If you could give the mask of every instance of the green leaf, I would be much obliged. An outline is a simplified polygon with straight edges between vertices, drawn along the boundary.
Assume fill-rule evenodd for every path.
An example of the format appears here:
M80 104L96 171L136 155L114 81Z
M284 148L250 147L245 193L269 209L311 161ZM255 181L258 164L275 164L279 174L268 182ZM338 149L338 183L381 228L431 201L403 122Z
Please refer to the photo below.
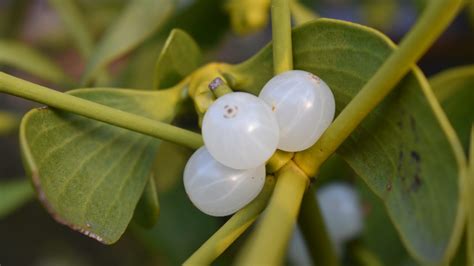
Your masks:
M161 89L171 87L180 81L194 70L201 64L202 56L198 44L185 32L175 28L170 34L162 50L155 67L154 86L157 89Z
M0 111L0 136L5 135L11 132L16 129L19 124L19 118L12 114L7 112Z
M17 68L23 71L27 72L47 81L55 83L66 83L70 81L69 77L51 60L31 48L20 42L8 40L0 40L0 65L5 65Z
M324 164L323 164L316 180L316 185L319 187L332 182L342 182L354 185L358 192L359 197L364 215L363 223L364 228L360 236L348 245L348 250L349 260L358 262L358 265L373 265L368 262L379 262L383 265L392 266L407 265L416 265L404 247L388 215L382 200L373 193L365 183L361 180L341 157L335 154Z
M401 81L397 87L363 122L337 151L354 170L383 201L392 220L404 244L413 256L423 263L440 263L448 260L453 254L460 238L464 216L459 206L460 201L459 178L465 165L461 147L429 87L425 77L415 66L412 71ZM292 34L294 63L296 69L307 70L321 77L331 88L335 96L338 114L374 74L396 46L386 36L372 29L348 22L326 19L321 19L295 29ZM228 79L234 89L248 91L256 94L272 76L272 53L270 45L255 56L224 74Z
M20 179L22 180L6 181L0 182L0 219L4 218L13 211L20 207L33 198L34 192L32 188L31 184L28 179Z
M65 27L74 39L74 45L76 45L84 59L91 54L93 47L93 40L92 36L87 27L87 24L85 18L81 13L79 9L74 0L49 0L49 4L55 9L63 22Z
M165 40L159 39L151 39L143 44L134 51L127 63L127 65L121 73L117 77L114 84L129 88L141 88L149 90L154 90L153 84L154 82L155 71L154 70L158 56L164 44Z
M146 228L150 228L154 226L158 220L160 208L158 199L158 195L156 189L155 181L152 175L147 184L141 197L135 210L133 220L138 224Z
M390 266L409 265L417 265L411 258L401 242L396 230L391 221L386 211L382 201L360 180L357 185L366 214L364 218L364 230L360 242L376 256L382 263L384 265Z
M83 83L89 83L101 69L102 69L109 63L128 52L137 46L161 27L171 14L174 7L174 1L170 0L138 0L134 1L130 1L128 5L117 20L107 31L94 50L88 63L83 78Z
M467 153L469 147L470 133L472 123L474 123L474 109L472 106L474 102L474 65L466 66L449 69L431 78L430 83L437 98L440 102L446 114L457 133L466 153Z
M56 220L101 242L108 244L116 242L125 230L132 217L136 205L149 178L156 151L160 141L141 134L69 113L47 108L41 108L30 111L24 118L20 130L21 147L25 164L39 193L39 199ZM119 89L82 89L70 91L72 95L129 112L164 122L170 122L175 114L175 107L180 100L181 88L156 92Z

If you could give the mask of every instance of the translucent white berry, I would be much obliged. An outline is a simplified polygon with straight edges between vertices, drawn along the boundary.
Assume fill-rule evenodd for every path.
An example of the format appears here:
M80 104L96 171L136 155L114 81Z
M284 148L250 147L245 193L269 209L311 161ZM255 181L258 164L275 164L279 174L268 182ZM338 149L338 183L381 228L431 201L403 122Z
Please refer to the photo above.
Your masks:
M216 216L227 216L237 211L246 205L256 197L262 189L265 178L265 166L261 165L256 168L247 170L238 170L227 167L216 161L210 154L205 147L200 147L190 158L184 170L184 185L186 192L194 205L203 212L209 215Z
M278 146L279 149L292 152L299 151L306 149L313 145L327 128L333 120L335 112L335 102L334 97L330 89L325 82L316 76L308 72L299 70L293 70L285 72L274 77L268 81L261 91L259 97L269 105L275 114L280 128L280 138Z
M203 119L202 128L202 133L205 145L211 155L219 162L229 167L237 169L248 169L255 168L265 163L272 155L276 150L279 138L279 129L276 118L271 109L262 100L255 96L247 93L235 92L223 96L217 99L210 107L207 111Z
M343 183L334 183L323 187L317 191L317 196L323 217L329 234L334 244L339 245L355 237L361 233L363 228L363 216L362 209L357 192L350 185Z

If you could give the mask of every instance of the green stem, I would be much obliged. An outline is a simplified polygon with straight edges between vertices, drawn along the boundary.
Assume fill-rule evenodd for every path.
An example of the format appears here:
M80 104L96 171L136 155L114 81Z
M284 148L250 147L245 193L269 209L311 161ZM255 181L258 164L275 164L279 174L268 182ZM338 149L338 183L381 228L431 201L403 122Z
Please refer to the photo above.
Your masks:
M293 159L294 153L290 152L280 151L282 150L277 150L267 162L266 165L266 172L269 173L274 173L278 171L279 170L291 160Z
M273 195L262 219L255 231L244 247L239 256L237 264L246 265L281 265L286 253L287 244L295 226L302 198L309 181L308 177L290 160L277 172L278 177ZM289 0L272 0L272 7L273 58L274 73L277 74L293 69L290 11ZM270 165L270 168L276 168L279 166Z
M273 49L273 61L274 73L277 74L293 69L292 47L291 30L291 24L290 7L289 0L273 0L271 9L272 27Z
M209 265L219 256L244 232L249 228L266 206L275 185L275 178L272 176L267 176L264 187L257 198L234 215L186 261L183 265Z
M307 187L309 179L294 163L290 162L277 173L277 182L268 206L261 220L250 239L248 239L239 256L237 262L238 265L281 265L286 253L287 245L292 234L295 225L303 195Z
M432 1L420 19L401 42L399 48L395 50L376 73L361 90L343 110L321 137L317 143L307 150L297 154L294 161L310 176L314 176L322 163L340 146L362 121L384 98L406 74L433 43L454 18L462 6L462 0L439 0L437 1Z
M161 122L126 112L60 92L8 75L0 71L0 92L6 93L34 101L56 108L113 125L165 140L191 148L196 149L203 145L202 137L199 134Z
M315 197L315 193L314 189L310 188L306 192L303 198L301 209L298 219L299 225L311 256L314 264L329 266L339 265L338 257L335 251L328 233L318 204Z

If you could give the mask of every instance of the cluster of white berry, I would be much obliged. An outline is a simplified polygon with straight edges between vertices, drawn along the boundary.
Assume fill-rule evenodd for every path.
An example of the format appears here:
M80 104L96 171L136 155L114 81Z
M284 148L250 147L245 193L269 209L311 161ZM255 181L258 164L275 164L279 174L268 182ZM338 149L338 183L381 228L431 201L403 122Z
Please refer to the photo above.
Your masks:
M187 193L194 205L206 214L217 216L224 216L232 214L246 205L256 197L262 189L265 178L265 163L274 153L278 149L285 151L294 152L304 150L312 146L327 128L334 118L335 106L334 96L328 86L319 78L309 72L294 70L277 75L263 87L258 98L250 93L236 92L227 94L217 99L209 108L204 117L202 125L202 133L205 145L196 151L189 160L184 170L184 185Z

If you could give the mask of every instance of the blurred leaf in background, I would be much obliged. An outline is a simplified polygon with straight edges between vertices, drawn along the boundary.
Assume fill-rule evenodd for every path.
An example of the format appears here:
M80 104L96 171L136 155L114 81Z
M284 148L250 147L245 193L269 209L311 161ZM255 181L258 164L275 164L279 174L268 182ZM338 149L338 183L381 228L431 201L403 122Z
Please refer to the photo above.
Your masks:
M20 118L15 115L10 113L11 112L0 111L0 136L3 136L8 134L12 132L18 128L20 120L18 119Z
M362 13L362 17L366 20L368 24L374 27L383 31L389 30L393 25L397 17L397 13L399 10L399 4L397 0L361 0L360 11Z
M98 43L91 55L82 79L83 84L88 84L94 77L96 73L102 69L109 63L126 53L138 45L162 26L172 13L174 6L174 1L170 0L139 0L135 1L131 1L114 24L110 27Z
M474 65L465 66L448 69L430 78L430 83L437 98L440 102L445 112L458 135L462 143L464 149L467 155L469 146L471 127L474 122Z
M58 65L50 59L22 42L10 40L0 40L0 66L5 65L16 68L53 83L60 84L70 83L70 79Z
M4 218L12 212L26 203L34 197L34 192L31 184L29 180L25 178L20 179L14 179L10 181L0 181L0 220Z

